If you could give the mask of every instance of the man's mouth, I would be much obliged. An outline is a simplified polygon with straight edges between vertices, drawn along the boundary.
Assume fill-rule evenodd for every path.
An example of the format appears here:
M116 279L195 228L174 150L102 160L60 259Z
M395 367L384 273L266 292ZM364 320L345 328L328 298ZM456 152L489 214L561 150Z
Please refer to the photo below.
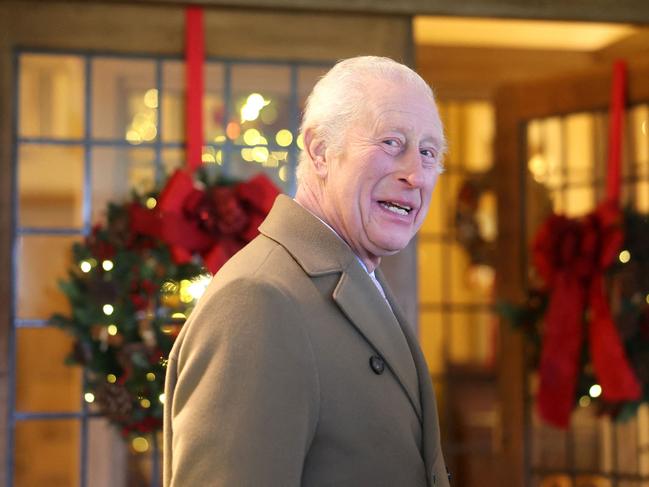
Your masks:
M379 201L378 204L387 210L399 215L404 216L408 215L412 211L412 207L404 204L401 204L390 201Z

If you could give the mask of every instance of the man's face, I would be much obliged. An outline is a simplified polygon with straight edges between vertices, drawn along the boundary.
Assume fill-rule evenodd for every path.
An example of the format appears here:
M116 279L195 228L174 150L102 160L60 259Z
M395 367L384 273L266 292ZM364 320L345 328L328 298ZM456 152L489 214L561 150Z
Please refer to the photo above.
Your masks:
M406 246L423 223L429 207L432 192L438 177L443 136L441 123L436 108L429 96L419 90L400 87L390 82L381 81L368 84L368 98L364 111L343 136L345 141L341 155L327 150L327 175L325 183L325 215L331 225L362 259L373 260L397 252Z

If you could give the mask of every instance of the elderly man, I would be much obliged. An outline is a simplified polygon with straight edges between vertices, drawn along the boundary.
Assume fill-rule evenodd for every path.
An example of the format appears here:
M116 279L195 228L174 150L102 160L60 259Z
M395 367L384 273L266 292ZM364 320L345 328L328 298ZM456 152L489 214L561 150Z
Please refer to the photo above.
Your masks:
M305 146L298 169L298 189L295 200L280 195L260 230L261 234L222 268L184 327L169 357L165 409L164 486L293 487L414 487L450 485L441 449L435 399L428 371L419 346L377 268L381 257L403 250L424 221L441 165L444 143L443 130L431 90L411 69L386 58L360 57L339 62L316 85L308 100L301 129Z

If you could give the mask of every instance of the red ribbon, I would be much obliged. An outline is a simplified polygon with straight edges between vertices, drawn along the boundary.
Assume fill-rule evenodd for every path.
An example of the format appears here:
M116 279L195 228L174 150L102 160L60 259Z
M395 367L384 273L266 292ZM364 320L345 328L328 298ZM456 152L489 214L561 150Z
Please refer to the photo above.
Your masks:
M640 399L641 387L627 359L610 310L605 290L604 272L615 260L623 243L622 216L619 206L619 198L622 127L625 93L625 64L617 61L614 70L610 119L607 199L593 212L579 221L556 215L551 216L539 230L533 244L533 258L535 266L551 290L548 310L546 315L540 367L540 381L537 404L540 415L548 422L562 428L568 428L574 403L582 346L584 317L588 323L588 339L595 376L602 388L602 398L611 402Z
M186 153L188 169L192 172L202 165L203 123L202 104L204 89L203 73L204 59L204 37L203 14L202 8L191 6L186 9L186 40L185 51L186 73L186 133L187 145Z
M203 258L203 262L210 272L214 273L235 253L258 234L258 226L270 210L279 190L266 175L260 174L248 181L231 186L219 186L204 190L196 187L191 176L186 171L177 170L170 178L160 196L158 204L154 210L148 210L136 203L131 206L129 216L131 232L163 240L170 248L175 263L188 263L194 254L200 254Z

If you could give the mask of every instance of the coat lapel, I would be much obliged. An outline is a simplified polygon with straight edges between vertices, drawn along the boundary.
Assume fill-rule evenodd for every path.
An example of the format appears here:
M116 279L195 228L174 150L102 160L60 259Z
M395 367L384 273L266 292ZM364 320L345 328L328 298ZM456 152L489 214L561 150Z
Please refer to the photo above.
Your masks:
M420 401L422 409L423 436L422 443L424 460L430 486L449 486L446 474L446 467L441 450L440 433L438 419L437 406L428 367L416 337L408 325L404 315L389 289L384 283L382 276L378 276L386 291L386 296L402 329L408 344L417 369L418 383L420 394Z
M277 242L287 250L310 277L336 273L341 275L333 294L334 300L351 323L382 357L394 374L407 396L420 420L422 416L418 390L418 376L408 344L392 311L356 258L348 245L314 216L296 202L284 195L279 195L267 218L259 228L261 233Z
M412 355L406 340L396 319L390 307L359 263L355 262L344 271L333 294L333 298L350 321L387 363L405 392L418 416L421 422L421 410L418 391L418 378Z

